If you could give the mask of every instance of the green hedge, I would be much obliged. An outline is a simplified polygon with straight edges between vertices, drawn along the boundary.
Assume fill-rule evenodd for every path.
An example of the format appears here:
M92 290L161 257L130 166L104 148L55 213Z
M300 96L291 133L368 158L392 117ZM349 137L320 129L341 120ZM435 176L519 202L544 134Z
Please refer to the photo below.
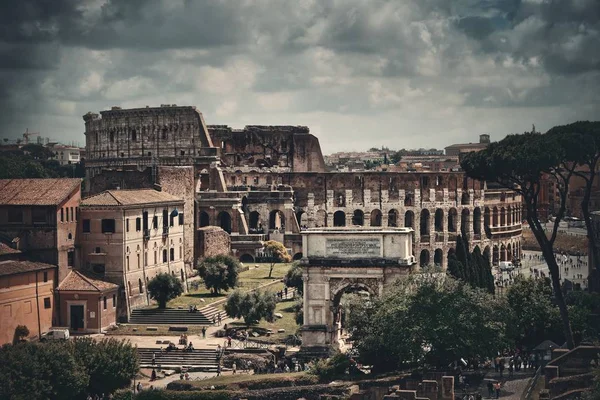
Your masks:
M287 388L297 386L304 386L318 384L318 376L306 374L298 376L284 376L277 374L273 375L265 375L258 380L250 379L246 381L227 383L220 383L214 384L216 389L241 390L255 390L276 388L283 387ZM204 382L195 382L176 380L171 382L167 386L167 390L180 391L193 391L206 390L207 387L214 386L210 381Z
M208 391L210 390L202 391L191 391L185 392L181 391L159 390L146 390L138 394L133 398L136 400L232 400L240 398L240 393L231 391ZM118 400L127 400L126 398Z

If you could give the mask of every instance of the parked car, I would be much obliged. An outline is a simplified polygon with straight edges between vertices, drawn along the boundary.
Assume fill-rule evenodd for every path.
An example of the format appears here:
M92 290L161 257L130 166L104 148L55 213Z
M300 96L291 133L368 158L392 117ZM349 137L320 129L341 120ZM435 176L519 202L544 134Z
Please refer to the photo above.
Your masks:
M58 340L68 340L70 336L69 329L67 328L52 328L47 332L42 334L41 341Z
M515 267L513 263L509 261L501 261L499 264L499 269L502 271L511 271L516 268Z

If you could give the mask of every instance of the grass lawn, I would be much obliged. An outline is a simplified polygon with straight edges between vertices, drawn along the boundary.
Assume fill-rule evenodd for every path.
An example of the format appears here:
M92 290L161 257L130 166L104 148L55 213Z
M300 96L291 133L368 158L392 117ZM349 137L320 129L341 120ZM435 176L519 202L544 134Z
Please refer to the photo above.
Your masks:
M250 270L239 273L238 288L244 291L252 290L262 285L272 282L280 281L288 271L291 264L287 263L276 264L273 269L272 278L268 278L270 264L261 263L250 265ZM232 290L215 295L205 288L203 281L199 280L199 285L197 290L193 290L179 297L168 302L167 307L172 308L182 307L186 308L190 305L195 305L199 308L225 298ZM268 290L273 291L277 291L283 289L283 284L271 286ZM259 268L254 268L256 264ZM205 300L202 303L201 299Z
M283 314L283 318L277 319L271 323L263 320L259 322L258 327L266 329L271 329L274 333L269 337L262 336L256 339L277 342L283 342L288 335L294 335L299 327L296 323L295 316L293 308L295 304L295 300L288 300L277 303L275 312ZM235 322L230 324L231 327L245 327L246 325L241 321L239 322ZM277 333L277 329L285 329L285 333Z

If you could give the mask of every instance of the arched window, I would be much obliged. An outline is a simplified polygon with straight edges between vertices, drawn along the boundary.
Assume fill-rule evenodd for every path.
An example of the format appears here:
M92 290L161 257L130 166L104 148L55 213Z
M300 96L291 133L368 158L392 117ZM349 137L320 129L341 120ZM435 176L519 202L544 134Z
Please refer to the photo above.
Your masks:
M139 288L139 293L142 294L144 293L143 284L142 280L140 279L138 280Z
M342 227L346 225L346 217L344 212L342 211L337 211L334 213L333 220L334 218L333 224L334 222L334 227Z

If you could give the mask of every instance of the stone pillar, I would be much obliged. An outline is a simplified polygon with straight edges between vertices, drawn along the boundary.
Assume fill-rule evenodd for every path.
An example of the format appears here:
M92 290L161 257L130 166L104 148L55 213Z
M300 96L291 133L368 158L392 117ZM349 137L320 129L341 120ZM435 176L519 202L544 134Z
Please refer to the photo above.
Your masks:
M389 194L388 190L382 189L380 193L381 199L381 203L384 204L388 203L389 199Z
M369 189L365 189L364 192L364 204L365 206L370 203L371 203L371 190Z
M452 376L443 376L442 379L442 384L441 399L446 400L454 400L454 377Z
M352 189L346 189L345 192L345 207L351 207L354 201L353 200L353 193Z
M334 191L332 190L327 190L326 195L326 202L327 208L333 208L334 206L334 201L336 201L336 199L334 199ZM314 200L314 197L313 198Z

